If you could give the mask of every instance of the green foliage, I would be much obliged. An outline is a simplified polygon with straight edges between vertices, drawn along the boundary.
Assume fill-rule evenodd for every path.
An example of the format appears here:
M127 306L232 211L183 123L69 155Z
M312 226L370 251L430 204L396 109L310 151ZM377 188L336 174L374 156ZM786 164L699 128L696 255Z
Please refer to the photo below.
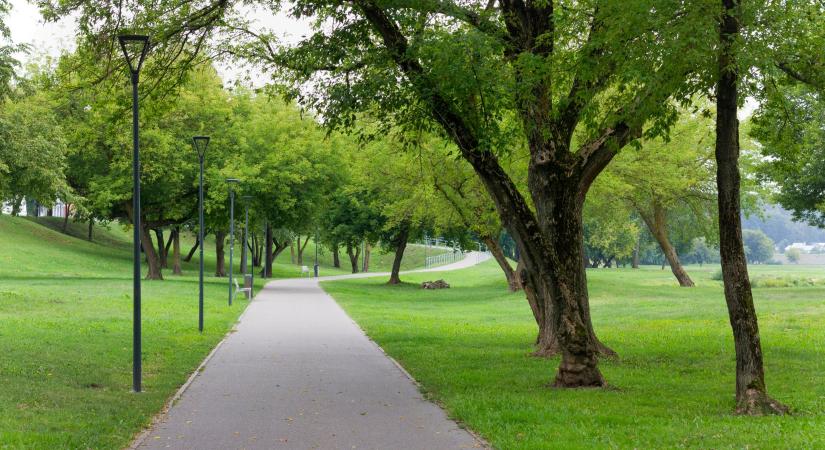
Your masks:
M798 264L801 256L801 251L797 248L791 248L787 250L786 250L784 254L788 261L794 264Z
M825 131L821 128L825 120L825 104L821 92L802 86L787 86L778 91L768 91L772 94L767 98L754 119L752 134L762 144L761 151L764 161L758 167L764 180L777 187L776 200L785 208L791 211L795 220L803 220L814 226L825 227L825 158Z
M66 201L72 194L64 179L67 147L63 129L46 96L42 92L8 101L0 109L0 199L18 203L25 197L33 198L43 205L50 205L59 197Z
M745 249L745 253L749 261L753 263L767 263L773 258L774 250L774 242L760 230L754 230L746 229L741 232Z

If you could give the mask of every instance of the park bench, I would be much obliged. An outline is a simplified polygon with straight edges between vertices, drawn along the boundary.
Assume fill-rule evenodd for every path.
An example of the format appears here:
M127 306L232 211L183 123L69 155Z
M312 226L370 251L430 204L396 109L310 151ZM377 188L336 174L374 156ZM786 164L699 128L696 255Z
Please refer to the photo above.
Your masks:
M238 283L237 279L233 277L233 281L235 286L235 293L242 292L245 294L247 299L251 298L252 289L251 287L247 288L241 288Z

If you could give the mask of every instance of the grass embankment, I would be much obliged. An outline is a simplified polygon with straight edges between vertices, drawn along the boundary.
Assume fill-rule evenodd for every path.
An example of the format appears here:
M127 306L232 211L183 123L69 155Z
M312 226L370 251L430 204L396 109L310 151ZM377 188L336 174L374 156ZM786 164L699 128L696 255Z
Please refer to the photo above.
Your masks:
M452 250L441 247L428 247L418 244L408 244L405 250L401 266L402 271L424 268L426 257L447 253L452 253ZM321 247L319 251L319 263L321 267L321 275L334 275L351 272L351 264L348 256L344 250L339 252L340 264L340 269L333 267L333 255L328 249ZM395 255L393 250L387 250L379 245L371 248L369 263L369 272L390 272ZM304 264L311 267L314 263L315 251L314 242L310 241L304 252ZM280 263L287 264L291 263L291 256L288 248L276 259ZM363 264L362 253L358 261L359 272Z
M328 282L322 284L375 341L402 364L451 415L488 439L495 447L505 449L590 448L813 448L825 446L825 291L825 286L755 289L770 394L794 408L792 417L749 418L732 416L735 359L721 283L710 279L717 267L687 267L699 287L679 289L670 273L657 268L588 270L593 318L598 336L620 354L621 359L602 361L601 368L612 388L595 390L561 390L548 388L559 359L542 360L529 356L536 329L523 294L509 294L496 265L490 260L480 267L442 274L416 274L403 277L409 284L393 287L376 278ZM813 277L825 273L823 267L753 266L752 276ZM453 288L426 292L413 283L444 276Z
M205 285L205 332L197 332L197 258L185 266L185 275L180 278L165 270L166 281L143 281L143 308L144 394L131 394L132 298L131 257L128 233L115 229L110 232L96 227L94 243L62 234L27 219L0 216L0 246L6 250L0 254L0 422L0 448L121 448L148 422L230 328L247 303L239 297L232 308L227 307L227 280L207 277Z

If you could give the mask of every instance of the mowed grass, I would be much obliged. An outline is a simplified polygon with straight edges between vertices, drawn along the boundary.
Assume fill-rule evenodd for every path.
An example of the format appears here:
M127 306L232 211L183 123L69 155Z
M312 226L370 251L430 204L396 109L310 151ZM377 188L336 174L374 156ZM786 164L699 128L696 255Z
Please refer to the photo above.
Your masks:
M425 258L447 253L453 253L450 249L432 247L414 243L409 243L405 250L401 265L401 271L425 268ZM321 275L333 275L351 273L351 264L349 258L343 248L339 254L341 268L334 268L332 252L324 247L320 247L318 259L321 266ZM371 248L368 272L390 272L393 264L395 254L392 249L386 249L379 245ZM310 241L307 245L303 257L303 263L311 268L314 263L315 253L314 241ZM292 263L289 248L280 254L276 262L286 264ZM363 254L359 254L358 267L360 273L363 263ZM450 263L446 262L441 265Z
M227 306L227 279L207 277L205 285L205 329L202 335L197 331L197 305L198 293L196 259L186 266L185 277L175 277L167 270L165 281L143 281L143 369L144 393L131 393L132 347L132 300L131 255L125 233L96 229L96 237L105 244L86 241L58 233L28 219L0 216L0 244L5 250L0 256L0 431L0 448L122 448L146 425L236 321L248 302L238 298L231 308Z
M735 362L732 339L721 283L710 278L719 267L687 267L699 287L679 289L668 269L597 269L588 271L593 319L599 337L619 353L621 359L601 361L601 368L611 388L594 390L562 390L549 388L559 358L544 360L529 356L537 328L522 293L508 293L496 263L489 261L478 267L455 272L403 275L408 284L388 287L381 278L323 282L323 286L366 331L422 384L423 391L444 406L448 413L501 449L594 448L825 448L825 286L754 289L759 316L769 392L792 407L793 415L785 417L739 417L732 415ZM815 277L825 276L825 267L795 266L752 266L750 274ZM444 277L453 288L431 291L418 288L419 281Z

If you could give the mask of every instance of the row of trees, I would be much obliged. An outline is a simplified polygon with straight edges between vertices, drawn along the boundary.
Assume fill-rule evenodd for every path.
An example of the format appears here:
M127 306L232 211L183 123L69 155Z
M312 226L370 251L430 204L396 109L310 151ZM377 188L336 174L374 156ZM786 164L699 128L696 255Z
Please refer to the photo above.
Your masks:
M288 97L319 114L334 140L337 132L354 132L359 138L348 153L336 141L324 158L342 157L349 169L327 197L331 206L302 224L326 224L328 245L357 255L359 240L372 240L401 249L410 237L445 223L459 223L493 245L503 228L514 241L520 256L517 268L497 257L513 289L523 288L539 328L537 354L562 356L553 384L559 387L595 387L607 384L598 366L599 356L616 353L598 339L591 321L585 269L586 247L628 252L620 237L637 235L643 225L659 245L681 286L693 285L674 246L673 229L685 230L711 244L718 242L727 304L736 350L736 411L745 414L783 413L786 407L767 396L756 314L749 282L741 224L742 207L749 205L749 179L740 176L740 134L737 110L746 94L763 100L754 134L782 164L765 164L764 177L782 183L780 199L801 217L817 223L822 190L809 189L818 171L810 148L822 134L817 125L822 88L822 61L816 58L824 42L822 5L802 1L774 2L733 0L588 2L571 5L555 1L387 2L377 0L261 2L256 7L276 14L288 6L291 16L315 18L316 32L293 45L282 45L274 32L258 29L239 13L234 2L198 4L184 0L132 1L107 7L93 1L41 2L46 19L77 13L83 30L79 50L105 75L118 72L112 39L127 21L132 28L149 31L157 40L150 69L161 93L203 55L232 57L272 73ZM271 158L295 166L304 160L283 160L269 145L250 148L210 166L221 172L211 186L218 193L222 176L236 175L253 184L241 169ZM159 130L172 123L188 123L187 131L214 130L232 149L248 145L245 133L219 133L222 125L189 117L203 110L199 103L170 116L157 113ZM192 183L166 187L160 174L183 153L171 153L157 165L158 199L185 196ZM271 207L275 197L286 203L299 201L276 183L262 182L256 195ZM116 112L124 102L107 100L109 107L91 110L106 117L88 132L123 126ZM117 178L89 187L111 192L102 201L113 215L127 190L117 190ZM92 143L107 150L95 154L113 156L101 164L122 160L115 132ZM805 125L779 127L800 101L811 112ZM147 222L163 223L186 214L158 203ZM260 126L264 131L279 126L281 117L261 115ZM148 144L169 142L161 132L144 138ZM278 212L287 218L303 209L299 203ZM126 19L120 13L123 8L140 12ZM153 172L146 166L143 174L151 184ZM106 98L123 98L122 87ZM800 170L811 175L791 180ZM228 121L248 128L248 121ZM334 169L323 179L337 179ZM73 104L93 104L88 98Z

